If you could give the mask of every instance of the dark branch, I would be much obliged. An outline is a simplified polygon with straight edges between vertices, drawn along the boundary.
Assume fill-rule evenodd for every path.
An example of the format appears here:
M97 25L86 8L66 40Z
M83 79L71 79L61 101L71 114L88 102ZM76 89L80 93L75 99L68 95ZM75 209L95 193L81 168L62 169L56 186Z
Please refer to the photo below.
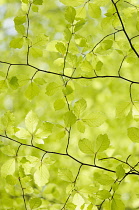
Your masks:
M118 17L122 27L124 33L129 43L131 48L139 59L139 54L138 53L132 44L131 40L128 35L123 22L118 9L116 3L115 4L114 0L111 0L114 6Z

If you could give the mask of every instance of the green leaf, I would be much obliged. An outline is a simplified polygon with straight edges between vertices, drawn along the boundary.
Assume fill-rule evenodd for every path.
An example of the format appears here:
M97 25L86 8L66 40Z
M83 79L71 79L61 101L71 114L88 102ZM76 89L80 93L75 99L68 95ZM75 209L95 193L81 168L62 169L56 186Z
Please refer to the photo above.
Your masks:
M73 91L72 87L69 85L67 85L67 86L63 88L62 92L63 92L65 96L66 94L66 96L71 94Z
M30 50L30 54L35 58L42 57L43 55L43 51L39 48L31 47Z
M103 173L102 174L96 173L94 176L94 180L100 183L100 184L105 186L106 185L110 185L114 183L114 179L108 175Z
M33 82L31 82L27 88L25 92L25 97L29 100L35 99L33 98L36 96L38 96L39 92L40 91L38 86Z
M81 139L80 139L78 143L79 148L83 153L88 154L94 154L94 147L93 143L89 140L85 138Z
M34 174L34 180L36 184L40 187L46 185L44 184L48 183L49 179L49 172L46 166L44 165L46 164L41 163L40 166L39 166Z
M103 113L99 112L92 112L88 117L87 115L86 119L82 119L84 123L85 122L88 126L93 127L98 127L104 123L106 119L105 115Z
M15 178L15 177L11 175L7 175L6 177L6 181L8 184L13 185L17 184L17 178Z
M32 5L32 11L34 12L38 12L38 8L39 10L38 6Z
M138 143L139 143L139 129L135 127L131 127L129 128L128 129L128 137L129 137L131 141Z
M69 6L69 8L68 6L65 12L65 16L66 20L70 23L73 23L76 15L76 11L73 7Z
M76 17L81 19L85 19L86 17L86 8L83 6L76 9Z
M43 0L33 0L33 4L38 5L42 5L43 4Z
M72 111L69 111L65 113L64 116L64 122L66 127L69 127L73 125L76 121L76 117L73 113Z
M23 45L23 38L13 38L15 39L11 40L10 45L11 48L16 48L21 49Z
M117 182L113 183L112 187L113 191L115 191L119 188L119 184L120 183Z
M87 39L86 38L76 34L74 36L76 44L81 47L87 47Z
M8 175L13 175L15 171L15 159L13 158L8 160L1 166L1 175L2 177L6 177Z
M15 156L15 154L16 154L14 149L9 145L2 147L1 150L5 155L11 156Z
M18 16L14 18L14 21L15 25L20 25L26 22L26 16L25 15L23 16Z
M87 208L87 210L96 210L92 208L95 206L91 203L90 203Z
M83 205L85 201L84 200L82 196L78 193L75 193L74 197L73 195L73 203L78 206L79 206Z
M59 53L60 52L63 56L65 54L66 50L66 49L65 45L61 42L57 42L57 44L55 46Z
M26 34L25 33L25 29L24 25L15 25L15 28L18 33L22 35Z
M28 4L29 0L21 0L23 3Z
M19 131L16 132L15 135L17 138L22 139L27 139L31 137L30 133L25 129L23 128L19 128Z
M0 94L5 91L7 90L7 82L4 80L0 80Z
M54 109L57 110L63 109L65 106L65 101L62 99L57 99L54 103Z
M33 80L36 84L41 85L47 84L46 83L46 81L42 78L36 78Z
M76 207L77 206L72 203L69 203L69 201L66 205L66 208L70 210L75 210Z
M66 28L64 31L65 40L69 41L71 39L72 35L71 30L70 32L69 28Z
M76 32L82 28L85 23L85 21L86 20L82 19L78 21L75 25L74 31Z
M83 122L81 121L77 121L76 125L77 123L77 128L79 132L84 133L85 131L85 126Z
M15 90L19 87L18 80L16 76L14 76L9 80L9 84L11 88Z
M35 115L37 114L32 111L31 111L26 115L25 122L26 127L31 134L33 134L35 131L37 127L38 123L39 120L37 115Z
M82 71L86 72L90 72L93 71L93 68L91 64L89 64L91 63L86 60L82 62L80 66Z
M111 49L112 45L113 45L113 41L111 40L104 40L102 43L102 48L105 50Z
M57 83L53 82L52 82L48 84L46 88L46 93L48 96L52 96L53 95L57 92L59 85Z
M88 8L89 14L92 18L97 18L95 19L100 18L101 14L101 10L100 7L93 3L89 3L88 6L89 4Z
M100 61L98 61L96 65L96 66L95 70L98 71L100 71L103 65L104 64Z
M34 39L32 45L32 46L36 45L34 46L46 46L47 42L48 42L49 38L48 36L44 34L39 34L41 35L37 35ZM37 49L39 48L34 48Z
M14 114L12 112L8 111L1 117L1 121L2 125L1 127L3 127L3 130L6 131L7 134L13 135L14 133L14 127L13 127L15 120Z
M73 67L75 67L77 64L77 56L70 53L68 53L67 60L68 63Z
M84 0L60 0L60 2L67 6L73 6L74 7L82 5L84 2Z
M69 182L73 182L74 180L72 173L69 169L60 169L58 173L59 177L63 180Z
M124 177L125 173L125 171L122 165L121 164L117 166L116 169L116 175L118 179L120 179Z
M121 210L125 210L125 207L122 201L122 200L114 198L112 201L111 206L111 210L118 210L116 209Z
M101 133L97 138L96 141L95 148L96 152L102 152L108 148L110 144L110 140L108 138L107 134L102 135Z
M116 117L121 118L127 116L127 115L129 112L131 107L131 103L129 102L122 102L121 104L120 102L116 108Z
M29 201L30 208L33 209L40 207L42 203L41 198L31 198Z
M73 109L76 116L79 118L80 115L84 112L87 107L87 103L86 103L85 99L81 98L83 99L79 99L76 103L75 101L74 109Z
M101 190L97 192L97 196L100 197L98 198L104 200L110 197L111 197L111 195L109 191L107 190Z

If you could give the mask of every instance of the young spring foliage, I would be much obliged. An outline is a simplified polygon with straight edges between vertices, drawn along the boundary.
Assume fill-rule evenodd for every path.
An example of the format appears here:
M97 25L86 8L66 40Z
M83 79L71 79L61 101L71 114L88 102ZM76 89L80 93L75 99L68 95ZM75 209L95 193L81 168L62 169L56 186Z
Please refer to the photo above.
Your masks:
M0 210L13 210L17 209L24 210L118 210L137 209L139 205L138 200L138 185L139 167L138 160L139 144L139 102L138 85L139 46L138 42L139 36L139 4L137 0L126 1L120 0L116 1L112 0L55 0L51 1L37 0L0 0L1 31L0 37L0 127Z

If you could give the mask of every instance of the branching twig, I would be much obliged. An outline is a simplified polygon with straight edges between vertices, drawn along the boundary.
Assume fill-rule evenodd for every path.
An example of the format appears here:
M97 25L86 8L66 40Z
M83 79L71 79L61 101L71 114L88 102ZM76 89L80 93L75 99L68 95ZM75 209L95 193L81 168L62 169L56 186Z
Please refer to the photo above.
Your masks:
M116 12L122 27L124 33L129 43L131 48L139 59L139 54L138 53L132 44L131 40L128 35L124 25L123 21L121 17L117 6L115 2L113 1L115 0L111 0L113 5L114 5Z

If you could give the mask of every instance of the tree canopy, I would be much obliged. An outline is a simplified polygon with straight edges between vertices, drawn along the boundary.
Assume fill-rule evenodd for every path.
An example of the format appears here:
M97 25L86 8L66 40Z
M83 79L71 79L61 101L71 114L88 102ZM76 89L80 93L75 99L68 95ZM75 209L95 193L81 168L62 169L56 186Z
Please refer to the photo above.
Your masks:
M139 186L139 96L138 92L139 78L139 43L139 0L125 0L56 0L50 1L46 0L0 0L0 24L1 28L0 35L0 136L0 210L31 210L35 209L42 210L129 210L139 208L138 192Z

